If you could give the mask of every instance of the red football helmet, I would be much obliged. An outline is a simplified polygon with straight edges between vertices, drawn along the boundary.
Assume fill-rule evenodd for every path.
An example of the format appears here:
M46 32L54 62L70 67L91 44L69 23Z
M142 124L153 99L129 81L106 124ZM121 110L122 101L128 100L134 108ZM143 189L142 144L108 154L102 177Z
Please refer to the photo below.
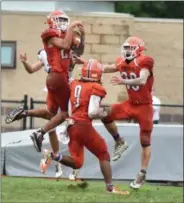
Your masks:
M103 72L102 67L102 66L98 61L94 59L90 59L88 62L84 63L84 64L81 71L82 71L82 79L86 80L87 81L95 81L97 82L101 80L102 72Z
M52 11L47 17L47 21L46 22L49 26L51 28L57 29L63 31L63 32L67 31L69 24L69 17L65 14L66 13L60 10L54 10L56 11Z
M121 47L121 53L125 59L130 60L131 60L136 57L142 54L144 51L145 50L144 43L140 38L136 37L129 37L124 43Z

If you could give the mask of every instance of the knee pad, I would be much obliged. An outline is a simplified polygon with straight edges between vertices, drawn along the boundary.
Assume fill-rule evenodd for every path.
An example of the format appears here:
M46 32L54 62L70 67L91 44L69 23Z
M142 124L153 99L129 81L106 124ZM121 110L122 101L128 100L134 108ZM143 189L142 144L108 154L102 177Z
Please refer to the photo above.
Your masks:
M151 145L151 132L153 131L148 130L150 131L142 130L141 129L140 136L140 142L142 147L147 147Z

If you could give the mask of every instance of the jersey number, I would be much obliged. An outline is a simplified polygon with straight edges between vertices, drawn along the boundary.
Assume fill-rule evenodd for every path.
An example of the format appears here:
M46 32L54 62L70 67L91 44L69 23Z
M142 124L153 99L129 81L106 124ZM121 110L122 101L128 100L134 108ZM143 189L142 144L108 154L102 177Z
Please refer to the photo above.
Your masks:
M124 79L133 79L137 78L137 75L136 74L132 72L128 75L126 72L122 72L121 75L123 78ZM126 85L127 89L131 89L135 91L138 91L139 90L139 86L134 86Z
M61 55L62 59L69 59L69 53L64 49L61 50Z
M74 104L76 108L80 106L80 96L82 88L82 86L80 85L78 85L75 87L74 96L76 100L74 103Z

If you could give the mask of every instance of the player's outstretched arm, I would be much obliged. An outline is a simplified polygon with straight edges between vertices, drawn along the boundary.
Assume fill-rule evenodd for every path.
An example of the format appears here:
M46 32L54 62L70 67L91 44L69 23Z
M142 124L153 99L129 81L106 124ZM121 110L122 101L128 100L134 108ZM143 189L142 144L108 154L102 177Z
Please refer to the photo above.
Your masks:
M26 71L30 74L34 73L40 70L43 66L44 65L42 61L39 60L37 61L33 64L31 64L27 62L27 55L25 52L24 54L20 54L20 60L25 68Z
M122 79L121 77L113 76L111 80L111 83L114 85L139 85L137 86L145 85L149 76L150 76L150 71L148 69L145 68L141 69L140 74L141 75L137 78L133 79Z
M113 73L118 71L116 64L103 64L103 73Z
M72 55L73 62L76 64L83 64L88 61L86 61L86 60L81 57L77 56L74 52Z
M74 21L69 27L66 35L64 39L57 37L53 37L49 40L49 44L51 44L56 47L60 49L70 49L72 44L73 36L73 30L76 26L81 27L83 27L82 23L79 21Z

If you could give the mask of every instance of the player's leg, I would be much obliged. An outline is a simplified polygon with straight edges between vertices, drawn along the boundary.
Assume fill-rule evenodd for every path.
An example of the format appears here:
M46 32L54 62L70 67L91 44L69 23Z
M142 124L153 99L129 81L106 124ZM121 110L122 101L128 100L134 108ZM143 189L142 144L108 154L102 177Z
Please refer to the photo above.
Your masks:
M44 131L47 132L59 125L63 122L64 122L68 114L68 103L70 95L70 88L66 79L61 76L60 80L59 79L58 84L60 81L60 83L59 87L58 85L54 93L54 99L55 105L56 103L59 108L59 112L52 118L50 122L47 123L44 127ZM59 151L59 142L57 136L56 137L56 138L54 137L52 144L58 146L58 150L54 150L54 155L56 158L57 160L57 154Z
M54 115L48 123L46 123L41 132L34 132L31 136L34 143L34 145L37 150L37 151L41 151L42 142L43 140L44 134L48 132L60 124L64 121L67 115L68 106L68 102L70 94L70 89L68 83L68 81L61 75L63 74L55 73L50 73L47 78L47 83L48 95L49 99L47 99L47 106L50 112L52 112ZM53 140L53 143L50 145L57 145L59 150L59 148L58 139L56 135L54 135L55 138L50 140ZM57 159L58 154L58 150L53 150L55 151L54 155ZM57 114L58 107L59 107L61 111ZM52 136L51 133L50 136Z
M56 102L54 97L53 92L52 90L48 89L47 99L46 102L47 106L47 110L49 113L50 120L56 115L58 110L58 106ZM39 128L36 132L33 132L30 136L33 142L35 148L39 153L40 151L41 153L42 143L44 139L45 130L43 128ZM50 128L52 129L48 132L49 135L50 143L54 151L58 152L59 148L59 144L55 130L55 129ZM44 156L41 158L44 159ZM44 152L43 154L45 154ZM41 161L43 161L42 159ZM55 142L56 141L58 142Z
M5 121L8 125L9 124L17 120L19 120L26 117L35 117L42 118L48 120L51 118L50 112L45 108L34 109L24 110L25 109L21 106L22 107L18 107L14 109L10 112L7 115L5 119Z
M114 161L118 160L121 156L124 151L128 148L128 144L124 139L124 138L119 135L117 127L114 121L115 120L129 119L131 115L130 114L130 110L129 112L130 107L129 103L126 101L127 102L115 104L110 107L111 108L110 113L107 117L102 120L103 123L109 133L111 134L115 141L115 144L112 159Z
M48 107L52 107L52 97L48 91L46 103L47 104L47 108L43 108L35 109L23 110L25 109L21 106L22 107L18 107L14 109L10 112L7 115L5 120L8 124L26 117L35 117L42 118L48 120L50 120L53 115L49 112L52 112L48 110Z
M142 147L141 158L141 168L137 175L136 179L130 184L131 187L137 189L138 189L143 185L146 178L146 174L149 163L151 156L151 135L153 127L153 119L152 121L153 114L153 110L152 105L145 105L139 108L140 109L137 114L137 119L139 123L140 127L140 142Z
M53 153L55 157L59 156L59 142L56 132L56 130L54 129L48 132L49 136L50 145L51 145L53 152ZM61 177L63 173L62 169L62 165L59 163L57 163L55 167L56 167L56 172L55 177L57 178ZM59 114L58 112L57 116Z
M86 126L86 131L88 132L88 136L84 136L84 144L86 148L96 156L99 160L99 162L102 174L103 174L106 185L106 191L110 193L112 193L124 195L128 195L130 193L127 191L120 191L116 188L114 186L112 183L112 172L110 162L110 156L107 149L107 145L106 145L105 141L92 126L91 124L87 125Z
M52 130L48 132L49 136L50 143L53 151L53 155L54 159L56 159L57 160L59 156L60 158L59 147L59 141L55 130ZM55 177L57 178L61 177L63 175L62 164L58 162L57 161L55 168L56 166L56 170ZM59 117L63 116L64 115L60 112L58 112L58 114L52 119L58 119L59 123L61 123L59 122L63 119Z
M84 160L84 147L82 141L82 139L80 139L81 133L82 132L78 129L77 125L74 124L73 126L68 129L68 132L70 137L70 141L68 146L69 148L70 156L65 156L60 152L59 152L57 157L54 157L54 153L48 150L44 150L45 161L41 162L40 167L42 173L46 173L45 172L53 159L54 160L64 165L72 168L75 169L81 168L83 164Z
M56 130L54 129L48 132L51 148L52 146L52 155L56 155L56 153L58 157L59 155L59 143L58 138L56 132ZM48 157L48 153L51 153L49 152L51 151L43 150L42 157L40 161L40 165L41 169L43 164L44 165L43 168L45 167L47 168L48 166L46 165L50 165L51 161L54 158L52 157ZM62 176L63 172L62 171L61 164L58 163L56 166L56 172L55 177L57 177L57 178ZM41 136L42 138L41 134L39 138L40 141L41 142L36 145L36 144L33 145L40 146L40 150L41 152L42 143ZM37 137L34 139L32 139L34 144L37 139Z

